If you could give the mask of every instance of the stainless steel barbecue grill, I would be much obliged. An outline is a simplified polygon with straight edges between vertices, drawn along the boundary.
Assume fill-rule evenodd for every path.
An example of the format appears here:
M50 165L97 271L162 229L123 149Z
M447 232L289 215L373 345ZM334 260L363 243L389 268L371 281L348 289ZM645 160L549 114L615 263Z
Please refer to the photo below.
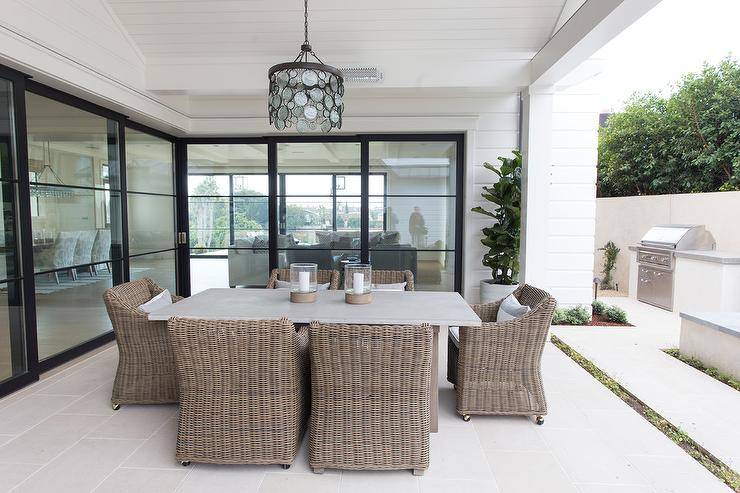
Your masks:
M658 225L653 227L643 236L637 249L638 274L637 293L637 299L644 302L669 310L673 310L673 296L675 257L674 252L686 250L713 250L717 247L713 236L707 231L703 225L677 225Z

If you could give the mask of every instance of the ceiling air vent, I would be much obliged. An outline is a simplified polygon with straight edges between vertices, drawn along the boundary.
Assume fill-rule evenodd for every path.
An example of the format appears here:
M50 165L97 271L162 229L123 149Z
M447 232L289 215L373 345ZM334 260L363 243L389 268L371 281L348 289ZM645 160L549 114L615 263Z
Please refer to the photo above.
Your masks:
M383 74L379 68L375 67L339 67L338 69L342 74L345 82L354 83L354 82L365 83L380 83L383 79Z

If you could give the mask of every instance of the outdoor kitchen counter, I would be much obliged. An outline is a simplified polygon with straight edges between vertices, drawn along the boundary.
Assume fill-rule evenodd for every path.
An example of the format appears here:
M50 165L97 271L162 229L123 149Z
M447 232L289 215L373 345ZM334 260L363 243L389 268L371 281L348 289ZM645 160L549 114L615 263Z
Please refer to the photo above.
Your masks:
M673 312L740 312L740 252L713 250L677 250L674 254L675 258L673 302ZM630 280L629 293L630 297L636 298L638 274L637 246L630 246Z
M714 262L722 264L740 264L740 252L725 251L709 250L711 251L693 250L676 251L674 255L678 258L685 258L710 262Z

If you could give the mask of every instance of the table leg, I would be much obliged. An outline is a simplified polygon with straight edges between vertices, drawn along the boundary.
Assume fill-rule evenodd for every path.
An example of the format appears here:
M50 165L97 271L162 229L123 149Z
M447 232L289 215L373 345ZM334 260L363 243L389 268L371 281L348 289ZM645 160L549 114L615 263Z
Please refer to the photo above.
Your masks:
M439 394L438 389L439 369L438 371L439 363L439 331L446 333L447 326L433 326L433 351L430 386L430 431L434 433L438 432L438 416Z

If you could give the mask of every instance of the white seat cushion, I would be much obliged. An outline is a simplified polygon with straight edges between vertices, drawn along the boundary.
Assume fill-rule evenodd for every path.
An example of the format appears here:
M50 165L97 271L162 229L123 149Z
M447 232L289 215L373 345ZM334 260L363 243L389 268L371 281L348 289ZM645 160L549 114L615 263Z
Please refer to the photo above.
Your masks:
M530 311L530 307L526 305L521 305L517 299L512 293L502 301L497 314L496 322L502 322L515 319L523 316Z
M146 313L150 313L160 309L168 306L172 304L172 298L170 292L165 288L162 292L152 298L152 299L138 307L140 309Z
M401 283L377 284L373 284L373 290L378 291L405 291L406 281Z
M289 281L276 280L276 288L279 289L289 289L291 285ZM324 284L318 284L317 286L317 290L328 290L330 285L330 283L326 283Z

